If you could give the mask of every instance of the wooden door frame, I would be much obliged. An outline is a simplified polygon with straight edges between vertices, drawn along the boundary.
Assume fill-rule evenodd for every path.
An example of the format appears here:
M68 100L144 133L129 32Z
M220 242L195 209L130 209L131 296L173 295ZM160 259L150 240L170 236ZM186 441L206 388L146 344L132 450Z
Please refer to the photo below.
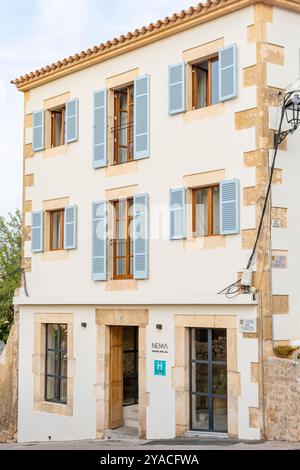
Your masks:
M96 366L97 382L95 387L96 393L96 437L100 439L104 438L106 429L109 429L109 397L110 393L109 386L109 376L110 326L137 326L139 329L139 403L139 439L146 439L146 410L149 405L149 395L146 389L146 330L148 323L149 312L145 309L123 309L119 308L113 309L108 309L98 308L96 312L97 340L96 355Z

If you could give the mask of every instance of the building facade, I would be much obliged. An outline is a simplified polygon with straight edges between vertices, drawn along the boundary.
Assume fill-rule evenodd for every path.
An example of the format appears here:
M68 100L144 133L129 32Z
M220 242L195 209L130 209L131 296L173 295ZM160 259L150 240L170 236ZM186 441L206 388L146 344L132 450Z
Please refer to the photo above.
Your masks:
M19 441L69 440L103 438L108 430L127 426L136 428L140 438L173 438L189 431L223 433L233 438L258 439L267 433L267 419L264 407L265 394L264 361L276 344L298 344L300 337L298 311L300 300L296 290L298 225L296 200L290 188L297 177L296 134L280 147L267 213L253 265L253 289L241 294L234 287L225 293L217 294L237 282L253 248L267 184L281 91L299 76L299 2L290 0L215 0L172 16L13 81L24 94L24 222L23 253L24 281L15 302L19 309Z

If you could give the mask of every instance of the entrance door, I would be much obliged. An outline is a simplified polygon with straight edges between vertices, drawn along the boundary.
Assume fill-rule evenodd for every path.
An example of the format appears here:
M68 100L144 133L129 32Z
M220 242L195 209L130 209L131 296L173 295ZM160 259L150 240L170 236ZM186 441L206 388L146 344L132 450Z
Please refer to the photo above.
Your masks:
M132 326L125 327L115 326L110 326L110 347L109 394L109 428L114 429L124 425L124 406L138 405L138 398L139 394L138 389L138 327Z
M109 391L109 425L110 429L114 429L123 426L123 328L118 326L112 326L110 329L110 362L109 379L110 384Z
M213 432L227 432L227 356L226 329L216 329L192 328L190 331L190 413L191 429L195 430Z

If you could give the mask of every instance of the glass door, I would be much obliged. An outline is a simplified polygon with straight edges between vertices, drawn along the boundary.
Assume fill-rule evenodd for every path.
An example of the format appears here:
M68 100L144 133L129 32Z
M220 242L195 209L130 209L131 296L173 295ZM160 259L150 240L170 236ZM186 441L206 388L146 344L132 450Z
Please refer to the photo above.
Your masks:
M190 413L191 429L195 430L213 432L227 432L227 352L226 329L216 329L192 328L190 331Z

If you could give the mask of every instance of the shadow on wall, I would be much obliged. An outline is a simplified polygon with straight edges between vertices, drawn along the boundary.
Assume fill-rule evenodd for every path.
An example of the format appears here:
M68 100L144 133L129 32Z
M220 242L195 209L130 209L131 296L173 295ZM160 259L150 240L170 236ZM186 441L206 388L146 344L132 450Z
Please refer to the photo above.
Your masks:
M10 332L7 343L1 352L1 344L0 347L0 442L5 442L15 440L17 435L17 416L18 382L18 313L15 309L15 320Z

